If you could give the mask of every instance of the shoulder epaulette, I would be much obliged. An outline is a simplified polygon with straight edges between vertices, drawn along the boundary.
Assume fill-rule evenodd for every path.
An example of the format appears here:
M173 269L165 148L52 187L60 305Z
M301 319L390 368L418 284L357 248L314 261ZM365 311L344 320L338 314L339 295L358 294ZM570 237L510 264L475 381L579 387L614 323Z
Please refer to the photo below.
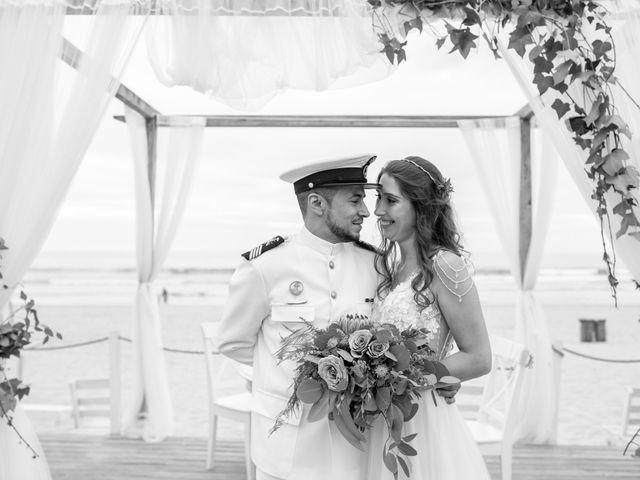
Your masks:
M378 253L378 249L374 246L366 242L359 240L354 241L354 243L357 246L366 250L370 251L374 253Z
M252 260L256 258L262 254L280 245L286 241L282 236L277 235L268 241L256 247L251 250L246 252L241 255L243 257L247 260Z

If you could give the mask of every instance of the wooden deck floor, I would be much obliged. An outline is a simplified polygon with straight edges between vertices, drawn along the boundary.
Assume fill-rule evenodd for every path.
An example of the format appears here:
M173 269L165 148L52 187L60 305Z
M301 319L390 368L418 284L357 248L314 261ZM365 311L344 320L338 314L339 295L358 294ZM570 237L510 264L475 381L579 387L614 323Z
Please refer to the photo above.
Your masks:
M173 438L157 444L148 444L138 441L94 435L82 435L73 433L57 434L43 433L39 436L51 468L53 480L144 480L149 479L194 480L244 480L243 445L237 441L220 441L218 448L218 463L214 471L206 471L204 462L206 441L200 438ZM514 469L513 480L551 480L640 479L640 458L623 457L620 450L603 447L551 446L518 446L514 451ZM500 469L497 457L486 457L487 463L493 479L499 480Z

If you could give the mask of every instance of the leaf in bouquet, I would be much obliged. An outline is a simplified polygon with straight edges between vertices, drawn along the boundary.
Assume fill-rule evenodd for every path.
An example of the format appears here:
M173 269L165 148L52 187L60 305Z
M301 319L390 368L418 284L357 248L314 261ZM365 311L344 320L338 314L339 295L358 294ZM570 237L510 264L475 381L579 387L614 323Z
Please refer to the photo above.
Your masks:
M347 421L339 408L334 408L333 412L333 419L337 428L347 441L356 448L364 452L365 448L363 443L364 437L359 430L357 436L351 428L347 425ZM348 412L347 415L348 419L353 426L353 429L357 430L353 421L353 420Z
M333 333L322 333L324 334L317 335L314 339L314 344L318 349L322 350L326 348L329 341L329 340L335 336Z
M390 435L393 440L399 444L402 440L402 431L404 420L404 415L400 408L392 403L388 411L388 421L390 428Z
M327 418L329 410L329 400L330 396L329 390L325 390L321 398L312 405L308 413L307 418L309 422L315 422Z
M398 406L401 411L403 415L403 421L407 421L412 409L413 404L408 394L406 395L399 395L393 398L393 403Z
M393 338L393 335L391 331L385 328L380 328L375 334L375 339L382 343L386 343L390 342Z
M410 351L404 345L400 344L395 344L390 347L389 351L395 356L397 360L396 369L402 371L409 367L411 358Z
M397 478L398 467L397 464L396 457L393 453L389 452L385 452L383 456L383 460L385 465L390 472L394 475L394 478Z
M418 350L418 348L416 344L413 340L409 340L409 339L403 342L405 347L412 353L416 353Z
M409 421L410 420L417 414L419 407L420 406L416 403L413 403L411 409L411 410L408 416L405 416L405 421Z
M417 455L417 451L411 446L407 443L400 443L398 446L398 450L402 453L407 456L415 456Z
M398 362L398 360L396 356L393 353L388 350L385 353L385 357L386 357L394 361L394 362Z
M437 379L436 375L432 374L428 374L424 376L424 377L426 385L431 386L432 386L436 385L437 381Z
M411 441L418 435L417 433L413 433L403 437L402 440L407 443Z
M300 383L296 389L296 395L298 399L304 403L314 403L318 401L323 395L324 389L321 383L314 379L305 379Z
M410 477L410 471L408 466L406 462L402 457L398 456L397 455L397 460L404 473L407 478Z
M375 400L379 410L382 412L386 412L389 407L391 403L391 391L389 387L381 387L377 389L375 396Z
M317 355L308 354L303 357L305 361L307 361L311 362L315 364L318 364L319 360L323 357L315 356Z
M444 387L452 385L457 385L461 383L459 379L456 377L450 375L446 375L442 377L441 377L437 383L436 383L435 387L438 388Z
M349 362L353 362L354 360L353 356L348 352L347 351L342 349L338 349L337 352L343 359Z
M375 400L373 395L369 392L365 395L365 400L364 407L366 411L374 412L378 410L378 406L376 400Z

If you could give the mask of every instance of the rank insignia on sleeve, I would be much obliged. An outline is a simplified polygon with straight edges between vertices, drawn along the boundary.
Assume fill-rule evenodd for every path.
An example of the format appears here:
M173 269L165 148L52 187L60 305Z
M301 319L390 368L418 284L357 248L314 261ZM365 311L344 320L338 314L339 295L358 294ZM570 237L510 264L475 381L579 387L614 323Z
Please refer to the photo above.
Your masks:
M268 241L256 247L251 250L246 252L241 255L243 257L247 260L252 260L256 258L262 254L284 243L285 239L280 235L274 237Z

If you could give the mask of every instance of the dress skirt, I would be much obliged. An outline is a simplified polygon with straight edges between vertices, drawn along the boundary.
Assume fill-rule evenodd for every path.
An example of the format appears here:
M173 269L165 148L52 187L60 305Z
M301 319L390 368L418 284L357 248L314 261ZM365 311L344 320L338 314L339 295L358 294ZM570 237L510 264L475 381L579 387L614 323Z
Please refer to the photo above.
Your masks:
M430 391L417 400L420 408L413 418L403 426L403 436L417 432L417 436L408 443L417 450L417 456L407 457L410 470L410 478L416 480L490 480L490 476L480 451L462 415L455 404L447 404L443 398L436 396L437 406L434 402ZM388 438L388 432L383 418L378 418L372 429L369 441L367 463L367 480L393 480L393 475L386 467L383 461L383 448ZM398 479L407 479L399 466Z

